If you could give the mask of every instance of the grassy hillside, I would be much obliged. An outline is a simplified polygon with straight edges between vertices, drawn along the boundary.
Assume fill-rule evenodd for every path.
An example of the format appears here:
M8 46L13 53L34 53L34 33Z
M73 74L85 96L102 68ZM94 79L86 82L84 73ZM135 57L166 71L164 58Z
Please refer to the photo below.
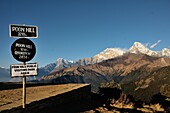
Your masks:
M156 70L146 77L136 81L130 83L124 84L122 84L123 90L127 93L131 94L136 98L141 100L148 101L146 102L150 101L153 95L160 93L165 96L168 97L170 97L170 66L166 67L164 67L157 70Z

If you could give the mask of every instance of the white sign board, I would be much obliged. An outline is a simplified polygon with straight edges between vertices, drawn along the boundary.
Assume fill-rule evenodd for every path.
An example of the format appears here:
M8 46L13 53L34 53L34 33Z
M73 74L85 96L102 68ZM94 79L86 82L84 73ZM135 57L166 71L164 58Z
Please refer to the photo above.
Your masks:
M32 76L33 74L33 76L37 75L38 65L37 63L30 63L26 64L25 65L23 64L14 64L10 65L10 69L11 77L17 77L28 76Z

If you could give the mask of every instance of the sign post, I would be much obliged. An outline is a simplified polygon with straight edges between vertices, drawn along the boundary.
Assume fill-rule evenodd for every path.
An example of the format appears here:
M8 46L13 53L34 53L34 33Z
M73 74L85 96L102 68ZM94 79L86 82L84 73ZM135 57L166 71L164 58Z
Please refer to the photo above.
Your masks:
M10 66L11 72L10 70L11 77L22 77L23 87L23 101L22 99L23 103L23 108L25 108L26 102L26 76L32 76L37 75L38 65L37 63L27 63L26 65L25 61L23 64L14 64Z
M23 107L25 110L26 100L26 77L24 73L23 80ZM24 62L23 64L25 65L27 63Z
M37 75L38 64L34 63L30 64L26 64L26 62L31 60L35 55L36 51L36 48L34 44L31 40L27 39L27 38L37 38L38 36L38 27L36 26L14 25L10 25L10 37L18 37L21 39L17 39L12 45L11 48L11 52L14 58L19 61L23 62L23 66L22 64L15 65L11 65L10 67L11 73L11 77L15 77L18 76L22 77L23 87L23 98L22 103L23 109L25 109L26 101L26 76L35 75ZM26 38L24 37L28 37Z

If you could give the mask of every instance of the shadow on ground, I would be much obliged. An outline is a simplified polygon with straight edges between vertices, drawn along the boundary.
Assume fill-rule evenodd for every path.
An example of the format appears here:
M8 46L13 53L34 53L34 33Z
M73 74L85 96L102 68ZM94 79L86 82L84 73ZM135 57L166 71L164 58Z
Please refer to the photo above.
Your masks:
M93 94L92 92L91 100L85 101L86 100L79 102L71 102L69 103L56 106L50 106L52 107L42 109L42 111L35 112L38 113L85 113L83 112L90 113L98 113L103 112L96 108L102 107L105 103L105 101L103 101L103 99L97 94ZM124 108L122 109L114 107L109 106L105 105L107 106L103 107L109 111L118 111L122 113L126 112L131 113L141 113L143 112L133 109L124 109Z

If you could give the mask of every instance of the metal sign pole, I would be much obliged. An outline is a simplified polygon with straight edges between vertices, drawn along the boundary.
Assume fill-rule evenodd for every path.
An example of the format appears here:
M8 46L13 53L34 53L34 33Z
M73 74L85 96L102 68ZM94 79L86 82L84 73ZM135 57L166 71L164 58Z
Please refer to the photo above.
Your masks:
M23 108L25 108L26 102L26 77L27 76L23 75ZM25 61L24 64L25 65L26 65Z

